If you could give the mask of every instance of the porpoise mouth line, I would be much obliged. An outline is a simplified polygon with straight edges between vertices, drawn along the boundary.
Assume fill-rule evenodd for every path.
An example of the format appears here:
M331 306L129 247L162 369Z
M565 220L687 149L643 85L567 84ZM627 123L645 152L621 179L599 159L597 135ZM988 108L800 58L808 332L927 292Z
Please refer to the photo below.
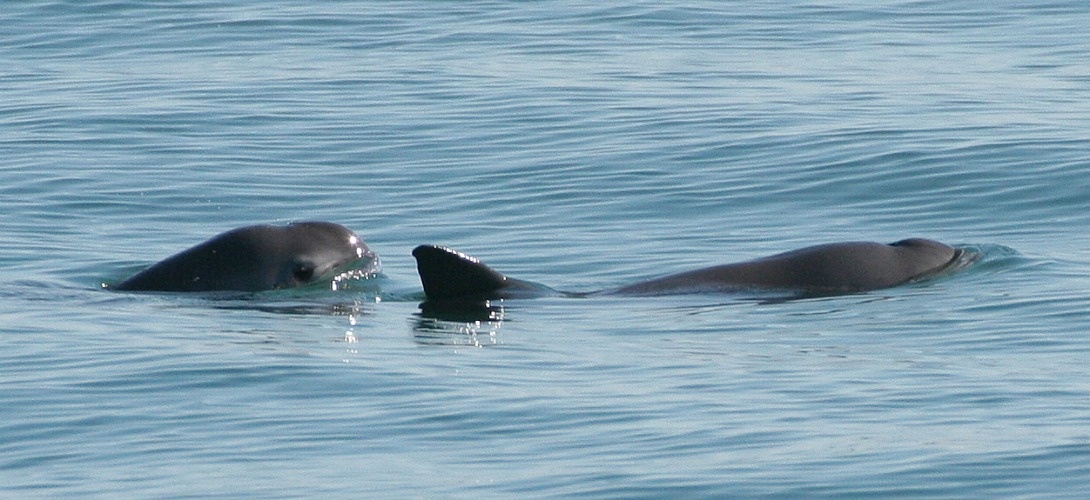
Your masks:
M977 261L981 256L981 252L970 251L960 248L955 248L955 254L950 261L939 269L939 273L951 270L955 270L963 268Z
M955 248L953 257L943 265L938 267L931 272L925 273L910 280L911 284L929 280L964 268L970 265L980 258L981 253L967 251L961 248Z
M369 267L365 269L355 268L342 271L331 276L329 280L331 287L335 290L339 288L339 284L346 281L358 281L376 278L381 272L376 268Z

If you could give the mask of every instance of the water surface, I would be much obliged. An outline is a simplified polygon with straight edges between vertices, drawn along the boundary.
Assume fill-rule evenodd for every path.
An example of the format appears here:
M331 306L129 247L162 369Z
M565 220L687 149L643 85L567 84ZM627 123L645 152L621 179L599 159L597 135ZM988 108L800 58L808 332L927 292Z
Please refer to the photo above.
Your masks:
M494 497L823 496L1078 496L1090 493L1090 317L1088 313L1090 88L1086 67L1090 7L1078 2L790 2L776 5L559 2L367 2L233 4L212 0L132 4L105 1L12 4L0 12L0 231L0 483L10 495ZM942 279L872 293L784 302L707 296L514 300L456 317L423 312L411 249L421 243L444 244L477 256L506 273L566 290L588 291L673 272L840 240L894 241L916 235L981 250L983 257L972 269ZM354 228L383 259L384 278L334 292L315 289L238 298L111 292L102 286L224 230L243 225L318 219Z

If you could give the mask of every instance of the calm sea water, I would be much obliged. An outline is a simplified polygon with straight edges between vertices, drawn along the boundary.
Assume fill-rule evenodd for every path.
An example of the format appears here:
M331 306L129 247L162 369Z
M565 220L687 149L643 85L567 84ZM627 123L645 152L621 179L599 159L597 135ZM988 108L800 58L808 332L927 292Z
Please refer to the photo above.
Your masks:
M660 496L1080 496L1090 494L1090 9L1086 2L637 2L269 2L254 4L208 0L171 2L15 2L0 11L0 423L0 489L9 496L655 497ZM521 300L495 304L491 310L437 315L422 310L411 247L439 243L473 254L511 275L578 292L834 240L888 240L925 236L978 250L984 255L974 267L937 281L851 296L774 303L719 296ZM337 221L357 231L383 259L384 276L337 292L312 289L235 298L111 292L101 286L233 226L309 219Z

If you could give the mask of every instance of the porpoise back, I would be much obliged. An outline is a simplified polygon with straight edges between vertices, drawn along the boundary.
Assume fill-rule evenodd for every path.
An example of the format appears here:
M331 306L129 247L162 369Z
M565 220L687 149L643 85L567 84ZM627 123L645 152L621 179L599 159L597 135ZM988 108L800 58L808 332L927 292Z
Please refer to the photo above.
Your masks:
M477 259L447 248L429 245L418 246L413 252L428 300L514 298L547 295L621 295L630 296L774 290L810 294L826 294L849 293L886 288L927 278L941 272L958 260L963 251L936 241L920 238L911 238L888 244L869 242L846 242L818 245L748 261L693 270L592 293L570 293L560 292L539 284L510 278L492 269Z
M753 260L683 272L613 289L611 293L627 295L653 295L665 293L693 293L752 289L765 290L779 290L822 294L855 292L887 288L928 277L944 269L960 255L961 251L939 242L920 238L912 238L889 244L870 242L840 242L813 246Z
M418 271L426 296L430 300L450 300L454 299L479 300L556 295L556 291L537 283L510 278L492 269L475 258L448 248L431 245L422 245L415 248L412 253L417 262Z

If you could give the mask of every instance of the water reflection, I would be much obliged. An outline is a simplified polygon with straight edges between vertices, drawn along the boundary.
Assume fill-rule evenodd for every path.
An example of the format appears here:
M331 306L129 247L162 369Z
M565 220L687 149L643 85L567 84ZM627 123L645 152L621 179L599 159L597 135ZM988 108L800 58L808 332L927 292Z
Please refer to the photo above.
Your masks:
M224 301L216 301L210 305L216 309L257 311L276 314L291 315L316 315L347 316L354 317L372 314L376 303L372 300L334 301L326 302L316 301L310 302L298 300L281 300L263 301L248 299L236 299Z
M419 345L469 346L481 347L499 344L498 333L503 323L505 311L501 303L490 301L451 301L442 303L426 302L420 304L420 310L412 320L414 339Z

